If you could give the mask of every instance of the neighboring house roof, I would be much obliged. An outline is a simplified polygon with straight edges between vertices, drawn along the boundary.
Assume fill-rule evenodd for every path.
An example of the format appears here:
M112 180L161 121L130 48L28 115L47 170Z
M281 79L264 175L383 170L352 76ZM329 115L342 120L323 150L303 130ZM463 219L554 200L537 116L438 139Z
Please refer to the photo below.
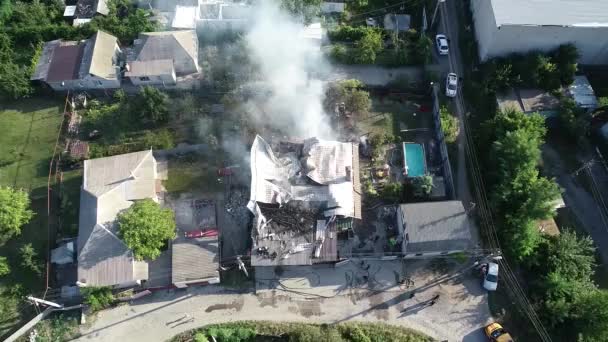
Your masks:
M106 0L78 0L76 6L76 10L75 14L77 18L93 18L97 14L108 15L109 11Z
M60 82L62 81L78 79L78 72L84 47L81 43L77 45L58 46L55 48L49 68L46 80L50 82Z
M129 71L125 73L125 76L130 77L152 76L169 75L173 74L174 70L173 61L169 59L162 59L164 60L142 61L134 61L129 63Z
M200 20L224 20L228 21L233 20L247 20L251 15L251 6L244 4L232 4L228 3L224 4L216 3L204 3L200 5Z
M448 251L465 250L471 247L470 221L461 201L444 201L442 202L429 202L421 203L401 204L400 209L404 216L403 221L405 225L406 241L408 241L405 252L407 253L440 252Z
M390 13L385 15L384 20L384 28L388 30L399 31L405 31L409 30L411 21L411 15Z
M97 159L88 160L84 161L84 169L83 186L81 192L78 244L78 281L94 286L107 286L131 282L136 280L147 279L147 266L145 262L136 261L133 254L117 235L117 228L114 221L119 212L130 207L134 200L139 200L147 198L156 198L156 162L151 151L138 152Z
M54 41L45 42L35 70L29 80L46 80L48 76L49 69L53 58L54 52L56 47L60 45L61 40L52 40Z
M199 280L200 281L207 279L219 277L218 264L219 266L219 254L218 239L216 235L215 237L191 238L180 237L172 243L172 284Z
M167 60L173 60L174 66L176 73L186 74L198 72L198 38L194 30L184 30L182 31L174 31L158 32L142 33L134 43L135 60L140 61Z
M598 100L591 85L588 80L586 76L575 76L574 81L568 88L568 92L579 107L592 110L596 109L598 106Z
M196 6L184 6L176 5L175 12L171 26L172 28L177 29L195 29L196 27L197 11L200 9Z
M608 1L602 0L490 0L486 0L491 2L497 27L498 26L505 25L542 25L596 27L601 27L608 26Z
M89 74L106 79L117 79L117 69L116 51L118 42L116 37L102 31L97 31L87 42L83 59L83 65L80 71L80 77L84 77Z

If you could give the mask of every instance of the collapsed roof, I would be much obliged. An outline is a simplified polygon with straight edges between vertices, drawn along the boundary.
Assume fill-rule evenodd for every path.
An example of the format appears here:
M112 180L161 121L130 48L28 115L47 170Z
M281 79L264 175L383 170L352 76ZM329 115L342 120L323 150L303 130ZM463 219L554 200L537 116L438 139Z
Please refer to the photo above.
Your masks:
M255 227L252 231L256 253L252 253L252 265L257 266L286 265L308 265L314 262L337 261L336 240L336 221L345 218L361 218L361 203L358 156L358 144L330 141L323 141L313 138L298 142L280 142L275 152L263 138L256 136L251 149L251 170L252 176L250 201L248 206L255 216Z

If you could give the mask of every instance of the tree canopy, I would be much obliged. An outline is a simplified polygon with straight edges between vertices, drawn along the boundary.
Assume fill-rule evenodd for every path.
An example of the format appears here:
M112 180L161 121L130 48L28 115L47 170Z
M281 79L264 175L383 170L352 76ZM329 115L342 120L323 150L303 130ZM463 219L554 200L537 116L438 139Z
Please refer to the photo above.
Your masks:
M347 112L357 114L367 113L371 108L371 101L369 93L363 89L363 85L360 81L353 79L344 80L330 84L326 91L324 102L325 111L332 112L335 110L336 105L343 103Z
M445 139L446 143L452 143L456 142L459 132L459 120L449 112L446 106L442 106L440 109L440 118L441 128L443 132Z
M156 123L167 122L169 113L168 107L169 101L167 94L151 86L143 86L141 89L136 99L135 104L136 105L131 108L139 114L140 118L150 120Z
M30 200L28 194L21 190L8 187L0 187L0 245L5 243L9 239L20 234L22 226L26 224L30 221L34 214L32 210L30 210Z
M108 5L109 14L106 16L95 16L86 29L92 32L99 30L108 32L116 36L122 43L129 43L136 38L141 32L152 32L159 29L159 23L149 19L153 14L150 10L146 10L136 7L133 2L126 0L109 0Z
M174 214L172 210L167 208L161 208L159 204L150 199L138 201L125 211L118 215L119 233L120 236L128 247L133 250L135 255L138 260L149 259L155 259L160 255L161 250L168 240L175 238L176 235L175 230L176 228Z
M10 267L7 258L3 256L0 256L0 276L3 276L9 274L11 270L10 271Z
M489 145L489 165L493 165L490 179L492 187L491 198L495 212L501 221L499 233L504 240L509 241L505 245L506 249L510 254L518 259L522 259L532 253L540 241L536 221L550 217L553 213L552 202L559 196L560 190L554 181L541 176L537 167L541 154L540 148L543 142L546 130L544 126L544 119L538 114L527 115L521 112L509 110L500 112L485 125L486 134Z

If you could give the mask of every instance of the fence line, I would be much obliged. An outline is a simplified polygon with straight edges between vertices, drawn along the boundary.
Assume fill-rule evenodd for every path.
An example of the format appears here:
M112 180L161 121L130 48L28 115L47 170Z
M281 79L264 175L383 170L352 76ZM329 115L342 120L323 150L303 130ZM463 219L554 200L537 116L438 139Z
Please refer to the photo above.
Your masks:
M64 124L66 120L65 119L68 113L69 99L70 93L68 92L65 99L64 110L62 114L62 120L59 127L55 144L53 151L53 155L49 163L49 171L47 181L47 249L46 272L46 276L45 289L49 290L49 282L51 267L51 218L51 208L52 204L51 201L51 176L56 175L59 168L60 155L58 160L56 160L57 154L57 150L62 133ZM53 164L55 167L55 172L53 175Z
M452 172L450 163L446 144L445 139L441 125L440 114L440 108L438 94L438 87L433 86L433 116L435 124L436 135L439 142L441 158L441 162L443 167L444 180L446 185L446 190L448 194L448 198L453 199L455 194Z

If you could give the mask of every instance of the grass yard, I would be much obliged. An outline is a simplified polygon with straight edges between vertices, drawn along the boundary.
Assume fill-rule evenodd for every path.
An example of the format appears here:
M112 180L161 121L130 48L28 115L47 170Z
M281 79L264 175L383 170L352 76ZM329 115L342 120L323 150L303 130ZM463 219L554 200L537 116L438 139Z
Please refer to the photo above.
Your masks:
M2 130L0 137L0 185L24 188L32 192L32 196L37 197L45 196L48 173L49 162L51 158L62 119L63 107L63 100L36 98L12 104L0 104L0 126Z
M407 129L432 128L432 112L420 112L416 101L399 101L399 99L388 97L381 97L372 96L372 108L366 117L359 119L357 123L362 134L370 133L377 134L403 135L401 131Z
M213 193L222 191L224 185L218 182L217 170L221 164L216 161L218 153L215 158L212 156L200 156L196 154L189 154L184 156L170 158L168 164L168 179L163 183L168 193L190 192Z
M239 335L241 341L255 341L298 342L302 341L329 342L369 341L404 342L429 342L434 340L421 333L402 327L384 324L360 323L345 323L333 325L321 324L310 324L286 322L255 321L243 321L231 323L211 325L183 333L170 340L174 342L197 341L206 341L205 337L214 336L220 340L229 340L229 336L235 337Z

